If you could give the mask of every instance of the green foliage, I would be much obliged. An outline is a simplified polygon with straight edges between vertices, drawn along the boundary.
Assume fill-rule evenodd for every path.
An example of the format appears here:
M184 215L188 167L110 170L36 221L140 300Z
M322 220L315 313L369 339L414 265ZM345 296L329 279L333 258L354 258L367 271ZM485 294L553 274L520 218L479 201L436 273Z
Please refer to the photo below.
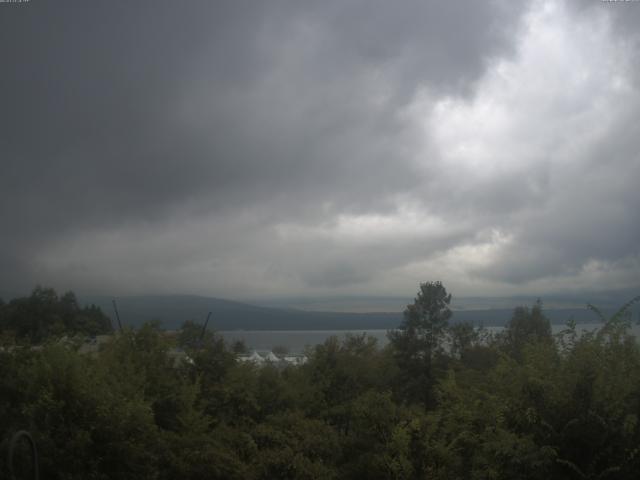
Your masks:
M516 308L502 335L502 339L504 343L505 350L515 358L522 358L523 350L528 344L541 342L548 343L552 342L551 326L549 321L545 316L542 310L542 303L539 299L531 309L524 306L520 306Z
M474 346L478 344L479 337L479 333L471 323L465 322L452 325L448 330L450 343L450 355L456 358L462 358L467 351L471 350Z
M89 471L92 478L149 478L154 473L156 458L153 447L156 443L156 430L150 406L141 395L127 395L121 383L109 381L110 373L101 364L61 346L54 345L45 347L42 351L22 355L13 372L19 380L18 391L13 393L16 404L11 417L2 419L2 424L10 426L10 430L15 430L22 426L29 426L41 453L41 470L43 478L84 479Z
M109 318L105 316L97 306L92 306L80 308L73 292L68 292L60 296L53 289L37 286L28 297L12 299L8 304L0 303L0 331L5 340L12 338L19 342L40 343L51 337L72 336L78 335L85 336L93 336L111 332L111 326Z
M265 422L258 425L254 430L252 436L257 448L257 456L253 461L254 478L262 480L275 479L334 479L339 478L336 471L335 464L340 452L337 432L321 421L307 418L299 412L292 412L267 418Z
M450 318L452 314L449 308L451 296L441 282L422 283L413 304L408 305L404 312L404 319L398 330L388 332L388 337L401 373L400 384L403 396L410 401L421 401L428 406L433 406L433 397L432 393L435 380L434 369L434 360L436 356L442 353L442 344Z
M347 335L341 340L334 336L316 347L308 364L303 367L303 371L313 386L315 393L310 399L308 409L325 418L341 431L348 431L350 423L351 402L361 394L369 389L383 389L386 384L390 383L390 374L393 367L386 356L376 348L376 338L365 335Z
M405 318L402 333L384 350L368 335L334 337L308 351L309 361L300 367L261 367L236 361L236 353L217 334L209 333L201 343L199 325L186 325L180 342L187 352L174 349L171 338L154 323L120 332L95 354L85 354L73 344L49 340L36 348L11 346L0 349L0 478L6 478L5 454L10 433L26 428L33 434L39 448L42 479L250 479L597 479L636 479L640 466L640 346L629 330L630 323L624 309L607 319L599 331L579 335L573 323L553 341L540 304L516 310L504 334L494 338L467 324L456 324L447 330L450 297L440 284L424 284ZM60 316L60 304L73 305L71 296L62 301L50 292L36 293L42 319Z
M204 325L187 319L183 324L179 331L177 340L178 346L184 349L197 349L204 345L211 343L214 337L212 332L204 329Z

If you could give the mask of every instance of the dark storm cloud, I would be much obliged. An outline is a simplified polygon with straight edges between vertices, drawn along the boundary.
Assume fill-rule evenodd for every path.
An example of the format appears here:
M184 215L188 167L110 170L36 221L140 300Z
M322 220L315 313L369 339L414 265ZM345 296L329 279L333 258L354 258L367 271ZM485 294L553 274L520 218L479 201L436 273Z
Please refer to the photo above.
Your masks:
M633 94L598 88L610 73L627 80L634 73L620 70L637 51L623 17L597 9L560 8L545 2L386 2L382 1L274 2L142 1L123 3L31 0L28 4L0 4L0 52L4 61L0 84L0 155L0 215L4 221L0 243L0 287L13 289L41 281L72 288L185 291L237 296L239 291L280 293L351 288L403 291L433 266L432 274L494 282L524 282L578 271L591 259L614 263L637 254L637 229L632 226L612 238L600 234L580 207L586 205L607 229L619 230L638 198L629 182L639 163L625 155L637 150L635 131L619 128L637 112ZM593 194L568 185L590 162L595 165L584 178ZM612 62L603 41L625 42L620 63ZM570 136L591 153L585 157L569 152L558 162ZM597 136L599 114L615 120L600 128L618 135ZM576 71L570 95L554 87ZM557 37L558 47L537 48L551 37ZM615 26L598 31L598 18ZM620 178L601 166L608 161ZM593 31L593 47L584 29ZM563 217L574 219L571 230Z
M132 5L87 6L86 2L36 2L24 8L3 9L2 36L8 67L2 77L4 151L8 169L3 190L30 198L26 208L75 206L82 209L73 217L52 209L39 219L56 224L97 219L95 213L122 218L123 214L152 216L183 197L230 186L248 189L266 182L266 193L308 177L309 163L327 162L311 172L338 178L332 167L352 161L343 156L359 146L340 144L371 139L356 136L390 128L382 114L393 113L394 103L376 111L359 97L359 84L378 69L385 76L385 62L394 64L391 91L411 90L423 84L449 86L471 81L481 72L482 60L499 46L491 9L484 7L468 11L439 2L397 9L387 4L329 3L307 10L275 2L269 10L263 1L244 5L207 2L137 2ZM338 144L336 152L317 151L327 139ZM283 166L294 170L283 170L299 179L282 178ZM76 204L77 194L92 201ZM43 201L42 197L55 200L56 206ZM379 118L367 120L367 114L374 113ZM457 34L465 25L465 36Z
M4 67L0 82L3 110L0 123L3 174L0 179L4 263L22 261L25 269L34 250L57 238L93 228L114 228L134 221L160 222L186 202L198 211L227 210L275 201L279 216L313 214L313 203L330 201L336 210L384 208L385 197L416 182L411 168L393 143L403 140L403 125L393 118L395 110L422 84L438 90L467 89L482 71L485 59L509 47L501 29L517 16L503 5L453 5L446 2L411 2L400 8L387 2L326 2L303 5L298 2L136 2L130 3L32 2L27 5L4 5L0 15L0 42ZM372 75L380 78L380 91L367 91ZM367 95L386 95L383 105L371 105Z

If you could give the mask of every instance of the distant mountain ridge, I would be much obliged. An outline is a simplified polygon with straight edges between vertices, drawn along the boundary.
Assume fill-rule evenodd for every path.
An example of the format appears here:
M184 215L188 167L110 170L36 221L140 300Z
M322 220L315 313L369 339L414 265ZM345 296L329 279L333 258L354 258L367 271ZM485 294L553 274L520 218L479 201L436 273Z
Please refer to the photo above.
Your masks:
M138 326L149 320L159 320L165 329L178 329L186 319L204 323L208 312L212 312L209 327L216 330L350 330L389 329L396 328L402 320L402 310L395 312L372 312L368 313L323 311L308 311L290 308L276 308L216 298L191 295L147 295L116 298L122 325ZM502 326L510 319L514 308L490 308L453 310L453 322L469 321L477 325L494 326ZM577 323L597 323L597 317L585 307L571 308L545 308L545 313L552 323L563 324L572 317ZM113 325L117 325L111 297L79 296L80 304L96 304L112 319ZM602 307L606 315L613 312L612 308ZM634 312L634 319L638 314L637 308Z
M245 303L209 297L186 295L155 295L153 296L117 297L117 304L121 320L124 325L138 326L146 321L159 319L165 329L178 329L186 319L204 323L208 312L212 312L209 327L218 330L290 330L392 328L398 325L401 319L401 313L383 313L361 314L334 312L312 312L290 309L263 307ZM79 300L84 304L92 303L98 306L111 318L115 325L116 320L111 297L83 297Z

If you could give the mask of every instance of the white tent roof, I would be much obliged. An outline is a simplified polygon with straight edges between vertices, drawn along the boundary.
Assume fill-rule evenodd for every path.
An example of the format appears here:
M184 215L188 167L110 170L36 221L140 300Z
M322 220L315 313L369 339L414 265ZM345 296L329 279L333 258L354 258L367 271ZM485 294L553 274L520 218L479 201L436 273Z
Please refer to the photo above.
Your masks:
M262 363L264 360L265 359L261 356L255 351L254 351L249 358L249 361L252 361L258 363Z
M274 362L279 362L280 360L273 352L269 352L266 356L265 358L267 361Z

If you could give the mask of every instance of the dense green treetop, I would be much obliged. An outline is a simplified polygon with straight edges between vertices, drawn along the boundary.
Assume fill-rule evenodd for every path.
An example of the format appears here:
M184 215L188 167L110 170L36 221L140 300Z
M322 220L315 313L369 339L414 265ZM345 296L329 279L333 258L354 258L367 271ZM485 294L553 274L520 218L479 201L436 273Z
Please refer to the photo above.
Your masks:
M403 376L402 382L406 392L407 397L410 401L421 399L428 405L433 401L432 392L434 383L433 358L441 352L442 343L444 339L449 320L452 315L450 308L451 296L440 281L422 283L413 304L408 305L404 312L404 318L398 329L387 332L390 343Z
M368 335L333 337L307 351L308 363L297 367L259 366L237 360L236 351L212 330L200 342L201 326L188 322L174 339L153 323L114 334L98 353L89 355L63 342L47 342L36 348L0 348L0 478L10 478L6 462L7 445L13 433L26 428L34 436L40 453L41 478L58 480L281 479L402 479L406 480L493 479L600 479L637 480L640 469L640 346L632 334L624 309L605 319L600 331L579 335L572 323L559 335L552 337L540 304L515 309L505 333L494 337L463 323L448 327L450 296L439 282L422 284L415 302L409 306L399 335L383 349ZM65 323L65 312L79 313L73 297L39 289L29 298L13 303L11 315L37 312L41 330L26 329L24 335L53 335L58 324L77 332L79 327ZM185 350L173 348L180 342Z
M80 335L91 336L109 333L113 330L109 319L97 306L80 307L73 292L67 292L59 296L54 289L37 286L28 297L16 298L4 304L0 303L0 331L5 339L12 336L18 343L26 341L35 344L40 343L50 337L55 337Z
M516 307L511 319L506 326L502 336L506 347L511 355L517 358L521 357L522 351L526 345L539 342L552 342L551 326L549 321L543 313L542 303L539 299L530 310L527 306Z

